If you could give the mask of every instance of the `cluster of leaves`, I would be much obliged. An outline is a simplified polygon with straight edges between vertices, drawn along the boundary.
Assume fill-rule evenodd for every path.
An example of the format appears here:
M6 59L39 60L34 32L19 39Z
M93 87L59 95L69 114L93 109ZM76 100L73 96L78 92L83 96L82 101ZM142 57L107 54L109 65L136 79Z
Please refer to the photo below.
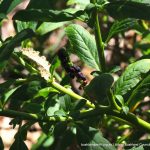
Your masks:
M10 124L14 126L19 125L18 133L15 136L15 140L10 149L13 150L28 149L25 142L28 130L34 123L38 122L43 132L36 143L32 146L31 150L44 149L58 149L65 150L68 148L92 150L102 150L109 149L113 150L117 148L107 140L98 129L99 125L106 128L115 135L113 142L118 144L134 142L138 140L147 130L150 131L150 127L149 123L143 121L141 124L129 117L132 116L137 117L132 113L143 98L150 95L150 74L149 43L147 44L149 34L148 27L143 20L150 20L150 2L147 0L100 0L94 1L85 0L85 3L81 0L68 0L66 3L67 8L58 10L54 0L30 0L26 9L18 11L13 17L16 35L3 41L1 37L0 58L0 69L4 78L7 72L13 72L13 77L8 78L4 83L0 84L0 115L14 118ZM49 34L54 30L61 27L65 27L64 31L69 40L67 50L76 55L87 65L95 70L92 74L94 79L84 88L84 97L79 96L72 91L69 80L69 76L60 76L56 69L61 65L57 56L48 59L51 64L49 69L50 79L46 80L42 78L40 72L43 66L37 67L36 62L24 56L17 48L34 48L34 40ZM79 20L86 23L91 29L95 27L95 11L104 15L113 17L115 21L109 30L107 35L103 39L103 47L106 47L111 38L119 34L123 34L127 29L134 29L144 37L142 41L134 46L144 49L143 54L148 54L129 65L122 74L117 81L114 81L113 74L116 73L116 69L107 69L104 73L101 69L101 64L99 58L99 53L97 45L97 41L85 28L78 24L73 23L74 20ZM1 26L3 19L7 19L7 15L23 0L3 0L0 4L0 12ZM87 117L81 114L87 111L88 106L94 106L89 104L87 99L93 102L98 109L101 105L110 106L99 113L97 115L87 112ZM109 104L112 97L120 109L116 111L120 114L120 119L116 118L114 108ZM135 121L135 126L143 128L138 136L132 125ZM119 135L128 128L132 134L119 137ZM138 150L144 150L143 146L130 148ZM146 117L149 118L150 109L145 112ZM2 140L0 138L0 149L4 148ZM139 143L149 143L149 139L143 141ZM54 78L61 82L59 84L55 82ZM130 122L127 126L123 120ZM22 73L25 68L28 73ZM35 50L43 53L39 48ZM22 125L23 119L27 121ZM143 47L143 42L148 47ZM142 109L139 107L136 113ZM79 6L77 8L73 6Z

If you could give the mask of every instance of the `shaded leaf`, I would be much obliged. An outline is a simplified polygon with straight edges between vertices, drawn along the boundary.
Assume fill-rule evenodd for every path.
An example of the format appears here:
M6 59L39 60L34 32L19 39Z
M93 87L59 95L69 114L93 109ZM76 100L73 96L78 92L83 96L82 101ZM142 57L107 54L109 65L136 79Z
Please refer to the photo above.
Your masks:
M46 101L45 102L44 106L44 110L46 110L50 107L54 107L56 103L58 104L58 100L57 102L58 99L58 94L54 92L50 92Z
M76 24L72 24L67 27L66 30L65 30L71 44L73 49L73 53L77 54L79 58L83 61L88 65L93 68L97 70L99 70L99 63L97 50L96 45L94 38L90 35L90 33L81 26Z
M0 48L0 62L4 62L3 61L8 59L16 46L17 46L24 40L33 36L34 34L32 30L30 29L26 29L24 30L23 30L17 34L7 43L3 44Z
M139 85L138 83L138 86L134 89L129 98L127 102L128 107L131 109L134 107L137 102L141 101L144 97L149 96L150 96L150 75L149 75L143 79Z
M10 105L11 108L16 110L21 107L19 106L26 101L33 98L33 96L37 94L37 93L41 88L41 82L39 81L31 81L31 82L24 84L20 87L14 92L13 93L10 97L11 98Z
M76 10L72 11L72 9L68 9L59 11L58 10L54 10L42 9L44 10L38 9L25 9L27 10L22 10L16 13L13 18L14 20L27 21L35 21L52 22L56 22L69 21L77 18L84 14L84 11L81 10L77 11ZM74 12L75 11L77 12Z
M9 122L10 123L8 124L13 126L13 129L18 125L21 123L21 119L19 118L15 118L13 119Z
M77 125L77 138L78 142L82 149L83 150L109 150L107 149L111 150L115 150L115 148L108 140L103 137L101 132L97 129L90 127L79 125Z
M60 66L60 59L59 61L58 56L55 56L51 64L50 69L50 74L53 76L55 69Z
M3 93L1 98L1 102L3 106L7 103L10 97L20 86L19 86L17 87L16 87L7 91L8 92Z
M121 70L120 66L116 66L112 68L109 72L111 73L115 73Z
M71 130L66 130L62 136L62 138L60 140L60 145L58 149L65 150L69 147L67 146L73 145L74 144L75 136Z
M0 138L0 149L3 150L4 150L4 146L1 136Z
M141 146L130 148L132 149L127 149L130 150L146 150L145 147L142 146L144 145L139 145ZM139 141L140 143L141 144L141 141ZM147 144L149 144L148 142ZM126 148L125 150L127 150ZM139 143L138 142L138 144L139 144ZM148 147L148 149L149 149L149 148Z
M55 126L54 131L54 135L55 137L59 137L59 136L63 135L67 128L67 123L65 122L58 122Z
M134 19L127 18L129 19L125 19L120 21L115 21L111 28L110 27L109 33L105 42L106 43L114 36L117 34L127 30L130 29L137 24L137 21Z
M7 14L11 12L16 6L22 2L22 0L3 0L0 4L0 18L2 19L6 18Z
M144 0L141 1L137 0L119 0L117 1L111 1L105 5L105 7L108 12L110 16L120 19L127 18L134 18L141 19L150 20L150 1Z
M0 84L0 94L1 94L7 90L8 90L8 88L16 81L13 79L9 79L11 80L7 80L6 82Z
M42 23L36 31L37 34L42 35L43 35L56 29L64 26L67 22L56 22L58 23L50 22L46 22Z
M86 100L82 99L77 101L76 101L73 106L73 110L79 110L83 107L85 106L86 102Z
M11 145L10 150L28 150L28 148L22 138L20 134L18 132L18 134L15 139L14 143Z
M143 80L143 75L144 75L150 71L150 59L142 59L144 60L140 60L129 65L124 72L116 82L114 86L114 91L115 95L123 95L127 93L127 92L136 86L139 82Z
M27 112L34 113L40 113L42 109L42 106L40 104L34 103L24 103L22 109Z
M106 105L107 93L107 91L111 88L113 81L114 81L112 76L109 74L105 73L103 74L102 74L98 76L97 76L92 80L88 86L86 86L85 91L88 96L92 99L98 101L99 103L104 102L105 102Z
M31 8L42 9L48 9L52 8L52 4L55 2L53 0L49 1L51 0L44 0L44 3L43 0L37 0L39 1L35 0L30 0L29 5L28 3L27 9L33 9Z
M61 108L65 111L69 111L70 110L72 105L71 101L71 97L69 95L65 94L65 95L59 97L60 108Z

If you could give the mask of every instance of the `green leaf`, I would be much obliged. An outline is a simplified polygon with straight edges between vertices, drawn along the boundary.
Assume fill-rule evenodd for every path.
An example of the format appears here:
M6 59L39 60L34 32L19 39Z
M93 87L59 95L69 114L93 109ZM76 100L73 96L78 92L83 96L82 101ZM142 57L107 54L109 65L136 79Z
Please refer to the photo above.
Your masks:
M141 19L150 20L150 1L144 0L141 1L137 0L121 0L117 1L111 1L105 5L106 10L108 11L109 15L115 18L121 19L128 18L132 18Z
M28 148L22 138L20 134L18 134L15 139L14 143L11 145L10 150L28 150Z
M37 0L30 0L29 4L28 4L27 9L37 8L36 9L49 9L52 8L54 6L52 5L54 2L53 0L44 0L44 3L43 0L38 0L38 1ZM55 3L56 3L56 2Z
M0 139L0 150L4 150L4 146L1 136Z
M54 142L54 136L52 135L48 136L47 138L43 143L43 147L45 148L49 148Z
M140 60L129 65L121 76L116 82L114 86L114 91L115 95L124 95L130 90L134 88L139 82L143 80L143 76L150 71L150 59L142 59L144 60Z
M59 136L63 135L67 128L67 123L65 122L58 122L55 126L54 131L54 135L55 137L59 137Z
M27 133L28 131L34 123L33 121L29 122L28 122L24 124L20 127L18 132L16 133L15 138L16 140L18 137L25 141L26 139L27 141Z
M56 68L60 66L60 59L59 61L58 56L55 56L53 60L52 61L50 68L50 72L51 76L53 76Z
M57 102L54 106L50 106L47 110L47 116L54 116L54 113L59 110L59 104Z
M33 95L37 93L41 88L41 82L39 81L32 81L28 83L28 87L27 91L29 95Z
M1 94L8 90L8 88L16 81L13 79L9 79L11 80L7 80L6 82L0 84L0 94Z
M5 0L3 1L7 1L7 8L6 6L7 9L7 14L11 12L16 6L22 2L22 0ZM8 4L9 2L9 6L8 8ZM6 5L6 3L4 4ZM4 8L3 7L3 9L4 9Z
M127 150L145 150L143 146L143 145L138 146L140 147L134 147L130 149L124 149ZM138 144L140 143L141 145L140 140ZM147 144L149 144L148 142ZM149 149L149 148L148 147L148 149Z
M7 91L8 92L3 93L1 98L1 102L4 107L5 103L6 105L10 97L20 86L19 86L17 87L16 87Z
M98 76L95 77L85 89L85 93L92 99L98 101L99 103L104 102L105 102L106 105L107 93L107 91L110 89L113 82L114 81L112 76L109 74L105 73L103 74L102 74Z
M36 143L32 145L31 150L36 150L41 147L41 146L45 140L46 140L48 136L44 133L41 133L41 134Z
M130 96L127 102L128 107L131 109L134 107L137 102L141 101L144 97L149 96L150 96L150 75L147 75L138 85L133 91Z
M35 31L37 26L37 22L32 22L34 21L30 22L16 21L17 31L20 32L25 29L33 29L31 30Z
M56 22L69 21L77 18L84 14L84 11L81 10L77 11L74 9L67 9L59 11L57 10L39 9L31 9L27 10L22 10L16 13L13 18L14 20L27 21L35 21L52 22Z
M54 112L54 115L60 117L62 116L66 116L66 112L62 110L58 110Z
M101 75L103 73L100 71L92 71L90 74L94 77Z
M36 31L37 34L42 35L43 35L56 29L62 27L69 22L56 22L58 23L50 22L45 22L43 23L42 23Z
M116 99L118 100L122 107L123 105L124 107L124 98L120 95L115 95Z
M10 125L14 126L12 127L13 129L18 125L20 124L21 120L20 118L16 118L12 119L9 123L9 125Z
M83 107L85 106L86 102L86 100L82 99L77 101L76 101L73 106L73 110L79 110Z
M57 90L51 87L45 87L47 88L40 89L37 94L36 94L34 98L40 97L41 96L45 98L48 97L49 93L59 93Z
M69 147L69 146L74 145L74 141L76 138L72 131L70 130L66 130L62 136L62 138L60 140L60 145L58 149L65 150Z
M33 36L34 35L32 30L30 29L27 29L23 30L17 34L8 42L4 44L0 47L0 62L2 62L8 59L16 46L17 46L24 40Z
M79 125L77 125L77 140L79 144L80 145L82 150L109 150L107 149L111 150L115 150L115 148L108 140L103 137L101 132L97 129L90 127Z
M22 109L27 112L34 113L40 113L42 109L42 106L41 105L36 103L32 103L26 102L25 104L24 102Z
M117 34L127 30L130 29L137 24L137 21L134 19L127 18L129 19L125 19L120 21L115 21L111 28L110 27L109 33L105 42L105 43L109 43L108 42L111 38Z
M65 95L59 97L60 108L62 108L65 112L66 110L66 112L70 110L72 105L71 101L71 97L69 95L65 94Z
M109 72L111 73L115 73L121 70L120 66L116 66L112 68Z
M16 139L14 143L11 145L10 150L28 150L28 148L25 143L25 142L19 139Z
M126 114L127 115L129 111L129 107L127 106L123 106L122 108L122 112Z
M14 92L13 93L10 97L11 99L10 104L11 102L11 107L16 110L16 109L20 108L20 104L21 105L26 101L30 99L34 99L33 98L38 92L41 88L41 82L39 81L29 81L31 82L27 83L24 84L20 87Z
M81 0L68 0L67 3L67 5L79 4L83 4L86 5L90 3L90 0L83 0L85 1Z
M83 61L88 65L93 68L97 70L99 70L99 63L97 50L96 45L94 38L90 35L90 33L81 26L76 24L72 24L67 27L66 30L65 30L71 44L73 51L73 53L77 54L79 58Z
M12 11L16 6L22 2L22 0L3 0L0 4L0 17L1 19L6 18L6 15Z

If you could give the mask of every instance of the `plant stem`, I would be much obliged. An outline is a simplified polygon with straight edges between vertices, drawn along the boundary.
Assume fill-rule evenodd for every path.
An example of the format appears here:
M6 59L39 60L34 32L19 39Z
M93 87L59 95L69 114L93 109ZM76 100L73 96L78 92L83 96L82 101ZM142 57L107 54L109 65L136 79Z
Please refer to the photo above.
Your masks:
M141 119L132 113L128 113L127 115L117 110L112 110L111 107L105 107L101 108L97 108L93 110L91 110L84 112L80 112L80 116L79 117L80 119L92 117L100 115L105 114L112 116L114 116L122 119L128 122L129 122L130 125L133 124L131 125L136 127L134 128L139 128L144 130L150 132L150 123L147 122Z
M147 122L138 117L132 113L128 113L127 115L123 113L121 113L119 112L114 110L112 113L112 115L114 115L127 121L133 124L133 126L137 127L141 129L145 129L144 130L149 132L150 134L150 123Z
M97 47L99 59L100 64L100 68L102 72L105 72L106 70L105 60L104 51L104 45L102 39L100 27L99 23L98 14L97 10L93 12L94 14L93 15L95 22L95 35ZM96 3L96 0L94 0L90 1L94 4Z
M44 117L41 115L34 114L30 113L21 112L12 110L2 110L1 108L0 112L0 116L10 117L11 118L15 118L17 117L24 120L40 121L44 122L48 122L53 121L51 122L60 121L69 121L73 119L70 117L66 118L68 117L57 117L59 116L55 117Z
M135 115L131 113L126 114L128 115L118 112L120 111L112 110L108 107L101 107L103 108L98 108L96 109L83 112L81 112L79 117L80 119L87 118L99 115L105 114L110 115L121 118L124 120L128 121L128 122L133 124L134 126L138 128L143 129L146 131L150 132L150 123L147 122L141 119ZM24 120L41 121L46 122L50 122L50 121L54 122L59 121L70 121L73 119L70 117L44 117L40 115L28 113L15 111L13 110L1 110L0 112L0 116L2 116L14 118L18 117Z
M101 69L102 72L106 72L105 56L104 55L104 46L101 34L100 26L99 23L98 14L97 10L94 12L92 12L96 14L92 15L95 17L95 35L97 47L98 52L99 56L99 60ZM113 110L114 109L120 110L120 108L117 104L114 97L112 92L111 89L107 92L108 99L109 99L110 106ZM96 2L96 0L91 0L91 3L95 4Z
M116 102L113 94L111 88L107 93L108 98L109 100L110 106L112 109L121 110L121 109Z
M54 81L50 81L49 83L56 89L59 91L63 92L63 93L67 94L76 100L81 100L82 99L86 100L86 105L91 108L95 108L95 105L93 103L79 95L75 93L69 89L67 89L56 82Z

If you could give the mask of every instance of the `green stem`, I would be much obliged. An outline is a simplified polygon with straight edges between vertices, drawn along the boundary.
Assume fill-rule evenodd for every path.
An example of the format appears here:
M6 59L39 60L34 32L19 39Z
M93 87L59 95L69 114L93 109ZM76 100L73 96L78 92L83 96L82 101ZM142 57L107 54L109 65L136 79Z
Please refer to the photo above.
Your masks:
M104 52L104 45L102 39L100 27L99 23L98 14L97 10L93 12L94 14L92 15L96 18L94 18L95 22L95 35L97 47L99 59L101 71L104 72L106 71L105 59ZM96 0L92 0L92 3L95 4L96 2Z
M54 81L50 81L49 83L56 89L59 91L63 92L63 93L67 94L76 100L81 100L82 99L86 100L86 105L91 108L95 108L95 105L88 100L79 95L68 89L67 89L56 82Z
M15 118L17 117L24 120L40 121L44 122L48 122L53 121L51 122L60 121L69 121L73 119L70 117L66 118L68 117L44 117L41 115L34 114L22 112L11 110L1 110L0 112L0 116L10 117L11 118Z
M96 116L100 115L105 114L112 116L114 116L122 119L130 123L129 124L129 125L133 124L131 125L134 126L136 128L142 129L146 131L150 132L150 123L147 122L141 119L135 115L131 113L128 113L127 115L117 110L113 110L109 107L104 107L102 108L97 108L93 110L91 110L84 112L80 112L80 116L79 117L80 119L93 117Z
M149 28L145 21L146 20L140 20L139 22L142 27L146 30L149 30Z
M101 34L101 32L99 22L98 15L97 9L95 12L92 12L96 14L92 16L95 16L95 35L97 47L99 58L100 65L101 69L102 72L106 72L105 56L104 55L104 46ZM111 90L109 90L107 94L111 108L114 109L120 110L120 108L117 104L113 95L113 94ZM96 2L96 0L91 0L91 1L94 5Z
M108 98L109 100L110 106L112 109L121 110L121 109L116 102L113 94L111 88L107 93Z
M132 113L128 113L127 115L123 113L121 113L117 111L114 110L112 113L112 115L114 115L123 119L127 121L129 121L127 122L134 124L132 125L141 129L145 129L144 130L149 132L150 134L150 123L149 123L138 117Z
M61 82L62 79L61 78L59 74L55 71L54 72L54 77L55 77L57 81Z

